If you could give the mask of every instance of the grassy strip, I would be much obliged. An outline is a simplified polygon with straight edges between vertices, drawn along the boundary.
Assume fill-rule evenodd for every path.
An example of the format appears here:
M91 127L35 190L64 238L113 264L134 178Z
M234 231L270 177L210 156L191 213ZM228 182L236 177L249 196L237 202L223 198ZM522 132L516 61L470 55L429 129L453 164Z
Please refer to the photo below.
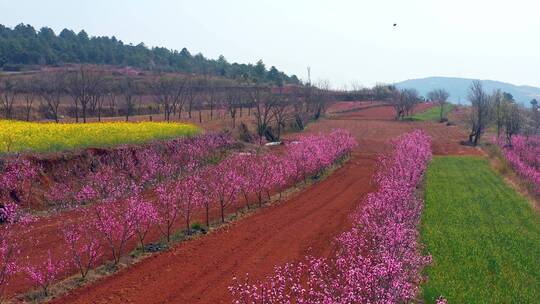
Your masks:
M408 118L409 120L420 121L439 121L440 119L440 107L438 106L434 106L420 113L414 115ZM453 110L454 106L453 104L447 103L445 104L443 111L443 117L448 117L448 113L449 113Z
M435 157L430 165L426 176L425 205L421 228L422 239L434 261L432 266L427 268L428 281L423 286L423 295L426 302L432 303L441 294L452 303L533 303L540 298L540 220L526 200L505 184L501 176L494 172L486 159L475 157Z
M482 143L482 148L488 155L491 162L491 166L495 169L497 173L501 174L507 183L526 198L534 209L538 212L540 212L540 195L536 191L535 185L529 181L520 177L518 173L515 171L502 153L501 149L498 145L488 142Z
M30 151L43 152L55 152L80 148L113 146L121 144L131 144L147 142L153 140L163 140L177 137L193 135L200 132L199 128L191 124L156 122L139 122L135 123L117 122L112 122L77 124L38 123L15 121L0 120L0 153L9 153Z

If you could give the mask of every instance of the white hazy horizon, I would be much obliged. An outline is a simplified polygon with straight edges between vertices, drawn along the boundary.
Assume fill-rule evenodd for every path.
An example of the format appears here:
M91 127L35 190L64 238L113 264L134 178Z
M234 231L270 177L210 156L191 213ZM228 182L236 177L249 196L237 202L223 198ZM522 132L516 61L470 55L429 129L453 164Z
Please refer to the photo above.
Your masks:
M332 1L283 0L263 1L234 0L220 1L154 0L79 1L57 0L0 0L0 23L11 28L20 23L30 24L38 30L44 26L51 28L58 34L64 27L78 32L84 29L90 36L115 36L126 43L143 43L150 47L159 46L179 50L185 47L193 54L200 52L209 59L224 55L229 62L252 63L262 59L268 68L273 65L289 74L295 74L303 80L307 80L307 66L311 67L312 80L327 79L335 88L350 87L352 83L368 86L381 82L393 83L409 79L440 76L495 80L521 85L540 86L540 79L537 75L540 69L540 19L538 15L540 5L531 0L497 1L477 0L433 1L425 0L393 1L389 0L369 1L338 0Z

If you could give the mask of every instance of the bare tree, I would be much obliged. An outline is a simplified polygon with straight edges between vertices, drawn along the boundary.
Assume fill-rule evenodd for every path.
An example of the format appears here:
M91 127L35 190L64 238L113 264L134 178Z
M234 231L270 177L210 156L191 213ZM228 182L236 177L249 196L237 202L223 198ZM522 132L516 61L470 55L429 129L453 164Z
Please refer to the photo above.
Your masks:
M534 100L531 100L531 118L533 125L534 132L537 133L540 131L540 106L537 100L536 99L532 99Z
M253 101L249 98L247 98L244 104L248 111L247 115L248 115L249 118L251 115L251 110L253 106Z
M327 109L327 105L330 99L330 85L329 81L323 80L318 83L309 93L309 102L312 104L313 118L317 120L323 115L325 114Z
M435 102L439 105L440 109L440 122L443 122L445 118L444 115L444 109L447 103L448 97L449 97L449 93L444 89L436 89L432 91L430 91L427 95L428 99L433 102Z
M364 87L363 86L359 81L352 81L351 84L351 91L353 92L357 92L361 91Z
M402 93L404 104L405 113L408 117L412 115L415 108L418 104L420 101L420 97L418 91L415 89L405 89Z
M390 103L394 109L395 113L395 120L397 120L402 119L405 115L405 103L403 97L402 91L400 91L396 89L397 90L393 90L390 98Z
M97 91L97 87L101 84L103 76L99 73L86 66L81 65L77 70L69 74L67 83L67 90L73 101L75 106L75 114L76 122L78 122L79 116L79 103L81 107L83 122L86 123L88 106L92 101L92 94Z
M501 90L495 90L491 96L492 112L495 123L497 135L498 139L504 126L505 115L507 108L508 101L504 97Z
M393 90L390 100L391 105L393 106L396 113L396 120L403 119L411 114L416 106L419 102L419 96L418 92L414 89L403 89L399 90Z
M200 101L198 97L199 94L202 88L206 87L209 80L205 77L201 78L190 78L186 79L189 90L187 90L187 97L188 115L189 119L192 119L192 112L194 108L195 106L196 108L196 102Z
M117 99L118 89L115 85L107 84L106 98L109 111L109 115L113 116L117 116Z
M202 112L205 107L205 103L207 100L206 96L205 96L204 92L198 92L197 95L195 104L195 108L198 112L199 119L199 123L202 123Z
M91 109L94 116L97 115L99 121L101 121L103 105L105 98L107 94L108 87L106 85L106 80L104 75L97 75L96 79L91 88L89 93L90 95L90 99Z
M380 100L386 100L395 98L395 94L397 90L395 86L392 85L382 84L379 83L374 86L372 90L373 94L373 99Z
M143 109L143 101L144 96L141 91L141 93L139 94L137 94L135 99L136 101L136 111L137 115L141 115L142 114L141 109Z
M185 78L183 79L176 79L176 88L173 101L174 105L173 113L176 113L177 109L179 110L179 117L180 119L180 114L185 103L189 96L188 96L191 90L197 90L194 88L190 88L189 85L189 78ZM192 94L196 94L196 91L193 91Z
M504 116L504 121L505 133L508 145L512 144L511 140L512 136L518 134L521 130L524 124L524 117L521 109L519 105L514 102L508 103L507 109Z
M286 123L290 118L290 112L291 104L289 99L283 95L280 91L276 96L276 101L274 107L272 108L273 112L273 116L275 121L276 127L276 140L280 140L282 132L286 127Z
M272 95L267 88L265 88L258 86L253 86L249 91L250 97L254 104L254 108L253 113L256 119L256 123L257 133L259 137L263 137L268 133L268 129L272 120L273 116L273 112L272 110L275 104L275 100Z
M61 102L61 97L64 95L65 91L66 76L64 72L53 72L48 74L42 78L39 84L39 93L41 97L45 102L46 107L49 113L54 119L57 124L59 121L59 106Z
M152 85L153 93L157 104L163 107L164 111L164 119L169 123L172 114L173 116L177 109L179 103L182 97L183 91L185 87L185 81L182 81L176 78L166 77L159 77Z
M22 87L24 102L24 107L25 117L26 121L30 121L31 112L33 107L33 105L38 96L39 93L38 88L34 79L28 79L30 80L26 80L21 83Z
M207 96L207 103L209 107L210 111L209 116L210 114L210 120L213 120L213 112L216 100L217 94L215 85L210 81L208 83L208 88L206 96Z
M304 109L306 106L306 97L303 89L299 87L295 87L295 88L291 90L291 94L288 96L290 97L293 110L293 114L296 127L299 131L304 129L305 121L307 121L307 117L306 117Z
M187 101L187 105L188 109L187 110L189 119L192 119L192 116L193 104L195 100L197 92L197 88L195 82L192 80L186 80L189 82L183 95L184 98L182 100L182 107Z
M231 117L232 121L232 128L236 128L236 120L237 110L241 101L241 93L240 89L236 88L229 88L226 92L225 103L226 101L227 110L229 113Z
M17 83L13 79L5 78L0 83L0 101L4 115L6 119L12 119L14 112L14 104L17 96L19 92L17 87Z
M476 146L490 120L491 102L492 99L490 97L484 90L482 85L480 81L474 81L469 89L469 93L468 98L471 103L470 124L471 130L469 134L469 144Z
M122 95L124 101L125 113L125 120L129 122L129 117L132 113L134 109L135 103L135 98L138 92L138 87L134 80L129 77L125 77L120 84L119 87L120 94Z

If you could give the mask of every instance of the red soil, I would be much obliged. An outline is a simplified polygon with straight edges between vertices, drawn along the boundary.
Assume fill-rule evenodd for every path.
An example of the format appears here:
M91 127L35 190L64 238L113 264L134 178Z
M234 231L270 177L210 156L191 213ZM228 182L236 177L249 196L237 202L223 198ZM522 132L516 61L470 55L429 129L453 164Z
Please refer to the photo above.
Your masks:
M35 265L41 265L48 255L49 249L55 259L69 260L70 256L66 251L64 245L65 243L62 231L67 224L75 223L84 221L84 215L79 211L66 211L50 216L42 217L31 223L27 229L20 229L24 231L20 238L27 241L23 243L20 249L20 256L25 257L24 264ZM22 272L10 278L9 284L4 291L9 297L26 291L33 287L24 272ZM145 244L158 241L162 236L159 230L155 227L148 232L148 234L145 239ZM108 247L103 247L101 250L102 254L99 258L97 264L100 265L112 259L112 255ZM220 209L216 206L210 210L209 216L211 223L220 221ZM59 278L65 278L74 274L78 274L78 270L74 267L66 267L60 274ZM204 223L206 219L202 209L194 213L191 222L195 222ZM132 238L126 245L125 253L135 249L139 246L137 238ZM185 229L185 223L179 220L174 226L173 230L178 230ZM235 210L232 205L225 211L229 214L233 214ZM155 199L155 196L150 190L147 195L148 199ZM238 209L244 207L243 199L237 205Z
M203 303L230 302L227 288L234 274L242 278L246 272L253 278L262 278L271 272L274 265L301 259L308 253L319 256L331 253L333 238L348 227L348 216L366 194L375 190L371 180L376 170L376 156L391 149L390 139L419 127L432 135L435 154L479 154L479 150L459 145L459 141L467 137L459 127L423 122L396 122L392 120L394 112L391 107L368 103L358 103L358 111L349 111L308 126L307 132L326 131L335 128L344 128L349 130L358 138L359 146L353 154L352 160L325 180L282 204L262 210L258 213L202 238L180 244L168 252L156 255L131 268L75 291L63 298L56 300L56 303L126 303L153 303L174 302ZM64 252L61 228L67 221L82 221L81 216L73 211L40 219L32 225L23 238L39 241L25 243L20 256L29 256L28 264L42 263L50 248L55 256L62 256ZM33 286L21 273L11 281L5 292L9 295L25 292ZM149 237L154 240L159 237L158 231L153 231ZM76 273L75 269L66 269L64 276ZM133 248L137 245L132 241L129 247ZM346 105L349 110L355 106ZM339 112L331 108L329 112ZM107 254L102 260L110 258Z
M209 235L180 245L169 251L146 260L123 272L76 291L57 302L60 303L230 303L227 288L230 284L233 276L243 277L248 272L252 278L261 278L272 271L274 265L300 259L308 253L318 256L328 256L332 249L331 240L340 232L348 226L348 217L362 197L376 188L370 180L376 164L375 158L356 152L349 163L335 172L331 177L301 193L283 204L276 205Z
M390 139L408 131L418 128L426 130L433 138L434 154L480 154L479 150L458 145L465 135L459 127L449 127L442 124L393 121L393 110L389 107L369 107L356 112L351 112L310 125L308 132L315 132L337 128L347 128L357 137L359 144L350 161L325 180L307 189L286 202L263 210L252 216L234 223L207 236L180 244L169 251L154 256L128 269L90 285L74 291L54 303L227 303L231 301L227 288L231 284L233 275L242 278L248 272L253 279L259 279L272 272L274 265L302 259L305 255L328 256L332 251L334 237L349 226L348 216L367 193L376 190L371 178L376 171L376 156L391 149Z

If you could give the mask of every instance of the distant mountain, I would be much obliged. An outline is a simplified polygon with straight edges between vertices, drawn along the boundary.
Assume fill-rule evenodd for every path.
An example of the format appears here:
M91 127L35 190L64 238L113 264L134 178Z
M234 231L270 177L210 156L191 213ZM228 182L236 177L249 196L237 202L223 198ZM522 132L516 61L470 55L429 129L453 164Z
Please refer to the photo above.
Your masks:
M469 87L474 79L445 77L427 77L429 78L413 79L394 84L399 88L414 88L418 90L421 95L425 96L431 90L439 88L444 88L449 92L450 96L449 100L454 103L459 103L468 104L467 96ZM530 101L534 98L540 99L540 88L531 86L519 86L503 82L488 80L481 80L482 83L486 91L490 92L496 89L500 89L513 95L514 99L518 102L528 106Z

